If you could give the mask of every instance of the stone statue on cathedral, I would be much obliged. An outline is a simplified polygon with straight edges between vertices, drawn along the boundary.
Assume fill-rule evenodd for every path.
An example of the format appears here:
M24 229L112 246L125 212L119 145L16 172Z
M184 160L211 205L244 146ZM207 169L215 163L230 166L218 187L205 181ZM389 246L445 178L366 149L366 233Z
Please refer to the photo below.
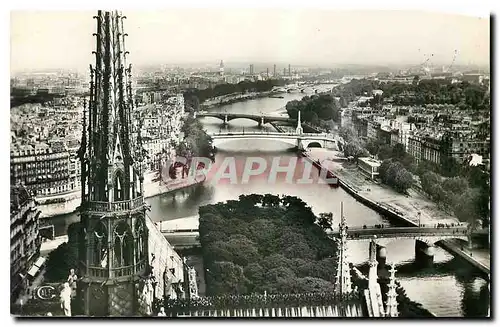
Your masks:
M153 309L154 292L153 287L151 280L149 278L145 280L140 296L140 310L141 314L148 316L152 315Z
M77 284L78 278L76 274L74 269L70 269L70 272L67 281L72 291L72 297L74 298L76 295Z
M67 316L71 316L71 300L72 290L68 282L65 282L62 289L60 293L60 299L61 309L63 309L64 315Z

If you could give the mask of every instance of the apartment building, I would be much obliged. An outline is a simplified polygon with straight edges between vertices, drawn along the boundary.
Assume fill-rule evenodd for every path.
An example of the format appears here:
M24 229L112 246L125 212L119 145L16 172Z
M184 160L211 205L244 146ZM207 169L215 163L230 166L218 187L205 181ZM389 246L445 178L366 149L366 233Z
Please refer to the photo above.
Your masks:
M415 157L417 163L423 160L429 161L440 165L445 158L453 158L461 163L468 159L473 154L479 155L486 159L490 158L490 139L483 140L475 138L473 134L464 134L453 132L431 132L421 131L409 137L408 142L408 153Z
M36 273L37 269L33 269L35 263L39 256L41 241L39 234L39 223L38 219L40 212L36 207L34 199L28 190L23 185L15 185L10 187L10 236L11 244L10 248L11 266L11 299L16 299L26 286L30 278L33 278Z
M174 146L179 143L182 137L181 133L182 119L185 113L184 108L184 98L182 94L179 94L168 98L160 105L150 105L139 108L142 123L141 134L143 148L147 151L148 155L146 159L146 167L150 170L158 170L161 158L173 156L174 150Z
M51 195L59 193L66 192L71 190L70 177L70 154L65 145L60 143L49 145L45 143L36 143L38 144L13 145L11 148L10 168L11 172L11 185L23 184L32 192L36 195Z

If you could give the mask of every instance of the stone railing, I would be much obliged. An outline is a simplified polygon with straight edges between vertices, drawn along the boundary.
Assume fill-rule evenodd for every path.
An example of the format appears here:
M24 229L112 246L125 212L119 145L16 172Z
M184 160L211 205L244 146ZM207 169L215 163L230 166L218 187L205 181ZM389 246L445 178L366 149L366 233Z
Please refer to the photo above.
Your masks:
M242 136L258 136L262 135L267 136L280 136L299 137L297 136L304 137L313 137L318 138L316 137L328 138L334 140L336 140L332 134L324 133L304 133L300 134L294 133L269 132L238 132L230 132L210 133L209 135L213 137Z
M163 304L165 310L171 313L178 313L205 310L225 310L240 309L263 308L282 308L291 307L320 306L358 304L362 299L360 293L356 292L349 294L342 295L330 293L321 293L292 294L278 294L264 295L260 294L252 295L231 295L208 297L202 297L190 299L177 299L169 300Z
M108 268L96 267L87 267L87 276L92 277L106 278L111 277L120 277L133 275L139 273L143 271L147 264L146 260L143 260L135 265L126 266L122 267L112 268L110 274Z
M112 202L94 201L90 201L86 202L87 208L92 211L101 212L124 211L136 209L141 207L145 203L142 196L131 200L128 200Z
M93 277L106 278L108 277L108 270L107 268L97 267L88 267L87 269L87 273L89 277Z

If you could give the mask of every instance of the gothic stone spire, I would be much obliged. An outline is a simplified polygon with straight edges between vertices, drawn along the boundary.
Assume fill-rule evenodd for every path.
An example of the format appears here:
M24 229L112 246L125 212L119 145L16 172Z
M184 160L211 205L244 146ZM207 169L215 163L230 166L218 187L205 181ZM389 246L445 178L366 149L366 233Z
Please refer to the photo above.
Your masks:
M95 18L97 25L96 34L95 66L90 68L90 95L88 105L88 118L84 119L80 157L82 168L82 179L81 232L79 253L81 265L79 272L82 276L79 297L82 301L85 315L94 316L122 316L133 315L137 307L137 292L141 289L137 283L146 274L148 262L148 232L145 222L145 206L143 198L142 174L139 165L131 117L132 106L131 67L127 68L123 22L126 17L115 11L99 11Z
M91 74L88 127L89 131L86 153L89 160L87 172L88 178L88 189L85 196L90 196L90 200L110 202L131 199L142 193L142 185L140 185L141 173L135 150L136 142L133 138L133 127L131 121L131 113L133 104L130 80L131 76L131 67L127 68L125 45L125 34L123 30L123 16L118 12L109 12L99 11L98 15L93 17L97 20L97 31L93 34L96 38L95 67L91 67ZM116 181L117 173L121 174ZM119 184L120 190L115 189Z

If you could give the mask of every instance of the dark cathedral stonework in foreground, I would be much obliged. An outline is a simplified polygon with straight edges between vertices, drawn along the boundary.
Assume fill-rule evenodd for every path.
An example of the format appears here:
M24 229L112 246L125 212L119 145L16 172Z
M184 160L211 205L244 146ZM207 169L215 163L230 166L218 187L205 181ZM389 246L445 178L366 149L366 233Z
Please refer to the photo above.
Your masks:
M95 68L91 67L91 79L88 123L84 123L80 156L82 167L82 203L80 208L82 232L80 257L83 276L80 287L84 310L83 314L90 316L130 316L138 310L134 295L138 292L141 276L145 276L148 259L147 239L148 235L145 224L145 206L143 198L143 179L140 167L140 160L137 141L132 138L131 110L132 106L131 76L131 67L126 66L122 17L118 12L99 11L95 18L97 22L95 62Z
M147 298L152 300L153 294L148 294L144 297L144 289L151 290L151 282L158 284L152 274L152 262L155 256L148 257L149 252L157 254L153 249L149 249L148 242L154 224L146 221L146 207L143 196L143 181L140 145L131 120L131 114L133 103L131 81L131 66L127 66L123 22L126 17L117 12L99 11L95 18L97 25L96 37L95 67L91 67L90 98L84 118L81 149L79 154L82 166L82 177L81 229L79 242L80 270L82 277L78 289L77 307L83 308L81 314L88 316L132 316L149 309L140 306L151 306ZM172 260L182 261L170 246ZM159 269L166 268L166 258ZM157 276L164 273L156 271Z

